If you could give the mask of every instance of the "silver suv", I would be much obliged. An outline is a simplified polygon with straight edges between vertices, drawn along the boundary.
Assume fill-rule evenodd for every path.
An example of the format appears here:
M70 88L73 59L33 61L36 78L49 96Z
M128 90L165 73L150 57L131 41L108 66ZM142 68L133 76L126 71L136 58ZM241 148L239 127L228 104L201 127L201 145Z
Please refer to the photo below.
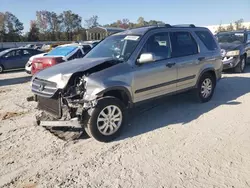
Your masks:
M32 90L35 94L38 104L38 108L51 117L55 126L58 122L67 121L77 120L81 126L86 131L89 136L93 137L97 140L105 142L110 141L117 137L125 123L127 109L141 103L161 96L170 95L189 90L194 90L198 99L202 102L207 102L212 98L217 81L221 78L222 64L220 48L214 37L207 28L199 27L192 25L166 25L162 26L151 26L128 30L113 35L108 37L96 46L82 59L75 60L68 62L59 64L44 70L33 76L32 81ZM40 115L36 121L42 125L44 119Z

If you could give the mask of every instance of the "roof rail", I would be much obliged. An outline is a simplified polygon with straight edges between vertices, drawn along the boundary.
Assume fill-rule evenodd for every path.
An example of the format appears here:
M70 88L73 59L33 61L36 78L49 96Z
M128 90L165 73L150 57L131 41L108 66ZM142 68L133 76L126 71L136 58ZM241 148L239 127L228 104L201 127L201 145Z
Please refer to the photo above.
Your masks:
M193 28L197 27L193 24L177 24L179 25L174 25L171 27L189 27Z
M165 24L165 27L169 28L172 27L170 24Z

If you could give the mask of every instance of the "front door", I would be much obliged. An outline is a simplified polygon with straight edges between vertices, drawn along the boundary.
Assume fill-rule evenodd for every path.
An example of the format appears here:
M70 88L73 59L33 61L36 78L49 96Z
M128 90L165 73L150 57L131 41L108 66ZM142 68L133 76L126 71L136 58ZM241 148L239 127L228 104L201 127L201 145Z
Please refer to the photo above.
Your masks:
M152 54L154 58L153 62L142 63L138 63L133 72L134 76L133 88L134 94L134 102L137 102L156 97L169 93L175 92L176 90L177 69L172 59L170 59L171 52L170 47L169 36L168 32L157 32L159 33L154 33L150 36L149 36L142 49L139 56L139 58L141 54L145 54L149 53Z
M22 64L22 50L13 50L9 52L4 55L4 59L3 62L5 69L13 69L25 67Z

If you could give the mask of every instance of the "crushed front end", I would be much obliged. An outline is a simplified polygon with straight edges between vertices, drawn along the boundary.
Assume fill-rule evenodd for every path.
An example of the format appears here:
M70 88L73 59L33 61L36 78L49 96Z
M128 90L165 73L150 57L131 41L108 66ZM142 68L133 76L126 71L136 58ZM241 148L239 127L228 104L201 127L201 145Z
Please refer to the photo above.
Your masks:
M83 112L89 109L94 106L96 102L95 100L89 101L84 100L84 97L86 89L86 76L85 75L81 76L73 76L69 81L67 85L64 89L57 89L57 83L44 80L38 78L34 78L32 82L32 92L36 95L36 99L38 103L38 109L45 112L52 116L54 120L58 120L65 121L77 118L80 122L82 117ZM41 121L40 118L36 120Z
M82 124L84 116L83 114L88 111L88 110L96 105L96 100L88 101L84 100L84 96L86 92L86 75L81 76L73 76L69 81L67 85L64 89L57 89L57 83L37 78L34 78L32 82L32 90L35 95L35 100L38 102L37 107L41 112L36 116L36 120L37 124L45 127L52 133L57 134L55 127L64 127L63 131L71 129L71 134L69 138L65 138L65 134L57 136L66 140L79 137L83 131ZM73 136L72 128L77 129Z

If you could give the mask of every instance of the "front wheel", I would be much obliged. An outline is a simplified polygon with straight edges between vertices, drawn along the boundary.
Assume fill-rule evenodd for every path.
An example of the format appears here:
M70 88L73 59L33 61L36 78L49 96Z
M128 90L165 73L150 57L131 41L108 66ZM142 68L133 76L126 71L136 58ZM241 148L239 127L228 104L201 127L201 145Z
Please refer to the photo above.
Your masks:
M243 73L245 69L246 63L246 59L243 55L243 57L241 57L241 59L239 63L238 63L236 67L234 67L234 72L237 73Z
M3 73L4 69L4 68L1 64L0 66L0 73Z
M87 113L84 114L83 126L86 132L89 136L94 138L99 141L104 142L108 142L113 140L119 136L123 126L125 122L125 107L123 103L118 99L114 97L106 97L104 98L99 100L96 106L93 110L90 115Z
M196 90L196 93L199 101L203 103L210 101L213 95L216 83L216 80L212 74L208 73L206 73L202 75L199 81L198 86Z

